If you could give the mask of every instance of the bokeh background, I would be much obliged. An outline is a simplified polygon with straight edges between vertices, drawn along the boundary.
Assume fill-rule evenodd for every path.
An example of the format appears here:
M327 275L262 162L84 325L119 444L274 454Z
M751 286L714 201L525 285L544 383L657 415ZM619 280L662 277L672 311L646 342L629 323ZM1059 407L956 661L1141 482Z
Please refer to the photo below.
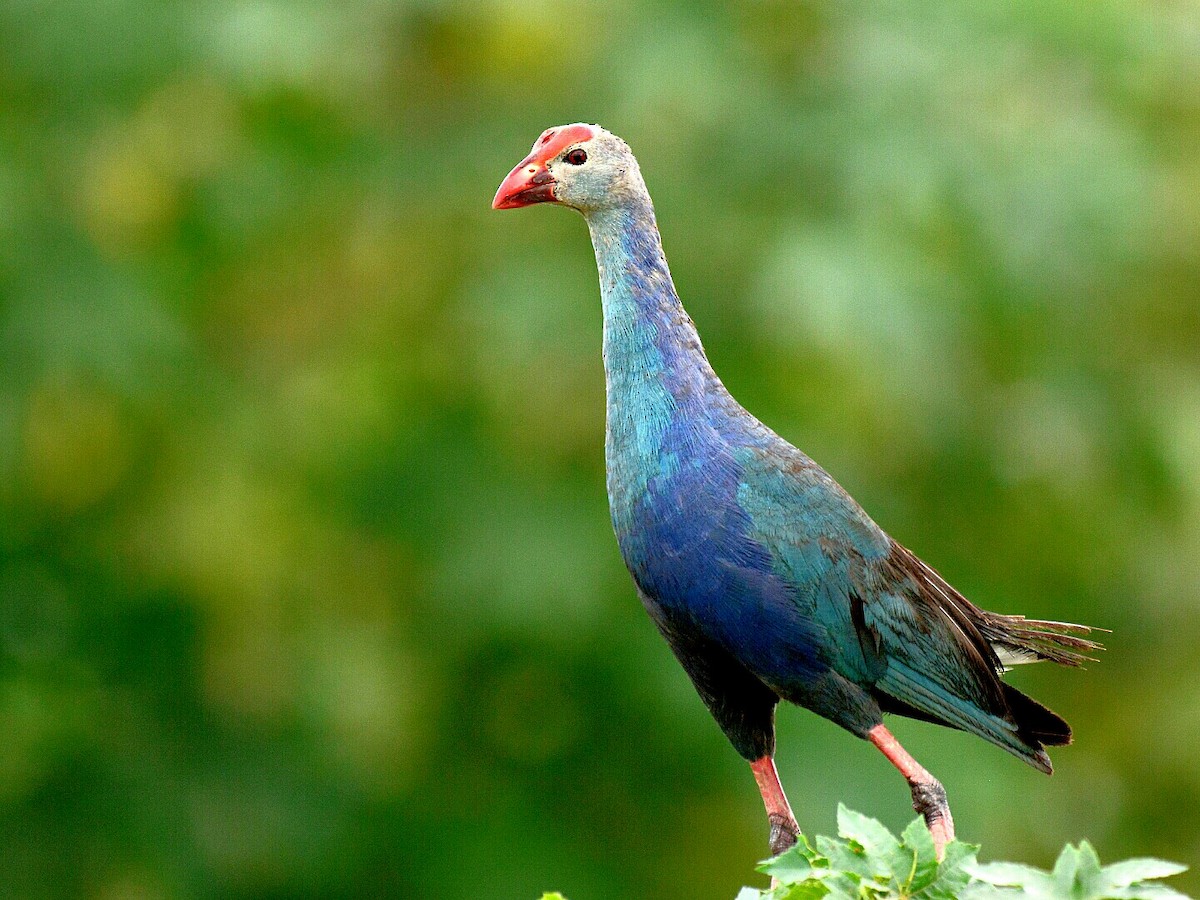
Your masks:
M718 371L746 406L825 465L889 529L983 607L1109 626L1109 652L1086 672L1024 668L1011 679L1069 717L1078 735L1050 780L978 740L903 720L895 730L947 785L962 836L985 843L985 856L1047 865L1064 841L1090 838L1107 860L1139 853L1200 862L1200 619L1200 6L1193 0L1013 0L1000 4L751 0L736 3L532 0L201 0L10 0L0 14L0 896L89 898L288 897L531 898L552 887L575 899L732 897L765 851L766 826L750 774L719 733L639 607L610 533L603 482L603 389L597 280L583 222L562 209L491 213L494 187L547 125L601 121L633 144L655 197L675 277ZM782 711L779 766L804 827L829 832L839 800L899 827L911 818L905 786L873 749L803 711Z

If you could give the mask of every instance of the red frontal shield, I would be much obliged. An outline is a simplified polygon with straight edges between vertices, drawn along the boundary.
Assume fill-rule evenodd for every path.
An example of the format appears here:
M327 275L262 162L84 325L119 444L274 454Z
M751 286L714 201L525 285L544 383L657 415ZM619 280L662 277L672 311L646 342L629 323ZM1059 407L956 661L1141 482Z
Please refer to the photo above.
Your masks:
M597 132L591 125L576 124L547 130L541 135L528 156L513 169L500 185L492 204L494 209L506 209L517 208L541 202L556 201L553 191L555 183L546 166L548 162L569 145L589 140L595 137Z

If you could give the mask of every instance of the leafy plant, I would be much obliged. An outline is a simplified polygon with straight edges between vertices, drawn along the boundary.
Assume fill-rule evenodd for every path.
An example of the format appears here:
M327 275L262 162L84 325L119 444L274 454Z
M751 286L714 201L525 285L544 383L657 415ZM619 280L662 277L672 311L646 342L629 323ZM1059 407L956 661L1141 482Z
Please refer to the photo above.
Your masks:
M778 885L767 892L745 887L736 900L811 900L826 897L840 899L909 898L924 900L948 900L962 896L972 878L966 866L974 862L977 846L956 841L948 845L943 861L939 864L931 835L921 819L914 820L898 838L879 822L840 805L838 812L839 838L817 836L815 846L802 834L796 846L759 867L776 880Z
M1072 900L1181 900L1185 895L1152 881L1184 872L1186 866L1150 858L1136 858L1101 867L1096 851L1086 840L1077 847L1069 845L1062 851L1052 872L1047 872L1028 866L1010 863L975 864L969 867L970 874L977 880L970 894L971 900L1002 900L1009 897L1021 896L1045 900L1068 898Z
M795 847L761 865L759 870L775 878L775 886L765 892L745 887L735 900L903 900L1001 900L1024 897L1040 900L1188 900L1183 894L1153 881L1182 872L1185 866L1154 859L1133 859L1102 868L1095 850L1086 842L1064 848L1052 872L1013 863L980 864L976 858L979 846L954 840L946 848L944 858L938 862L931 835L920 817L909 824L898 838L877 821L839 805L838 838L816 837L815 848L803 834Z

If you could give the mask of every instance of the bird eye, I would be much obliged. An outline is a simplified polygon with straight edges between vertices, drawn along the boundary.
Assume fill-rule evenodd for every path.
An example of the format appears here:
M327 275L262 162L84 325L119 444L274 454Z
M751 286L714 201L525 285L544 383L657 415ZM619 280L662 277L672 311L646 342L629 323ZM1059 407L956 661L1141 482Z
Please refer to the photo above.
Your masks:
M574 165L583 165L587 160L587 152L581 148L576 148L567 153L564 158L567 163Z

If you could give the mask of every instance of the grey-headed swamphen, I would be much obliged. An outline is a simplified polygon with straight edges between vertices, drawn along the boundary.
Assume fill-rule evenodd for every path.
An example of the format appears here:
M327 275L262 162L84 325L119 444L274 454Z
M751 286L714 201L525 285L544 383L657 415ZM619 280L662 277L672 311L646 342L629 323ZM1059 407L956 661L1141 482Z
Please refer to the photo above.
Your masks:
M809 709L876 745L904 776L940 851L955 833L945 793L939 782L903 749L883 723L884 713L897 713L974 733L1049 774L1052 766L1043 746L1068 744L1072 731L1061 717L1000 680L1008 664L1044 659L1077 666L1095 646L1084 626L996 614L974 606L919 558L889 537L823 469L740 407L717 378L673 286L648 192L631 150L621 139L597 126L577 124L548 129L502 183L492 205L499 210L551 201L577 209L587 221L597 261L603 306L603 351L607 391L607 488L618 545L645 607L731 743L751 766L768 813L771 851L777 854L795 842L798 828L773 766L775 706L781 698Z

